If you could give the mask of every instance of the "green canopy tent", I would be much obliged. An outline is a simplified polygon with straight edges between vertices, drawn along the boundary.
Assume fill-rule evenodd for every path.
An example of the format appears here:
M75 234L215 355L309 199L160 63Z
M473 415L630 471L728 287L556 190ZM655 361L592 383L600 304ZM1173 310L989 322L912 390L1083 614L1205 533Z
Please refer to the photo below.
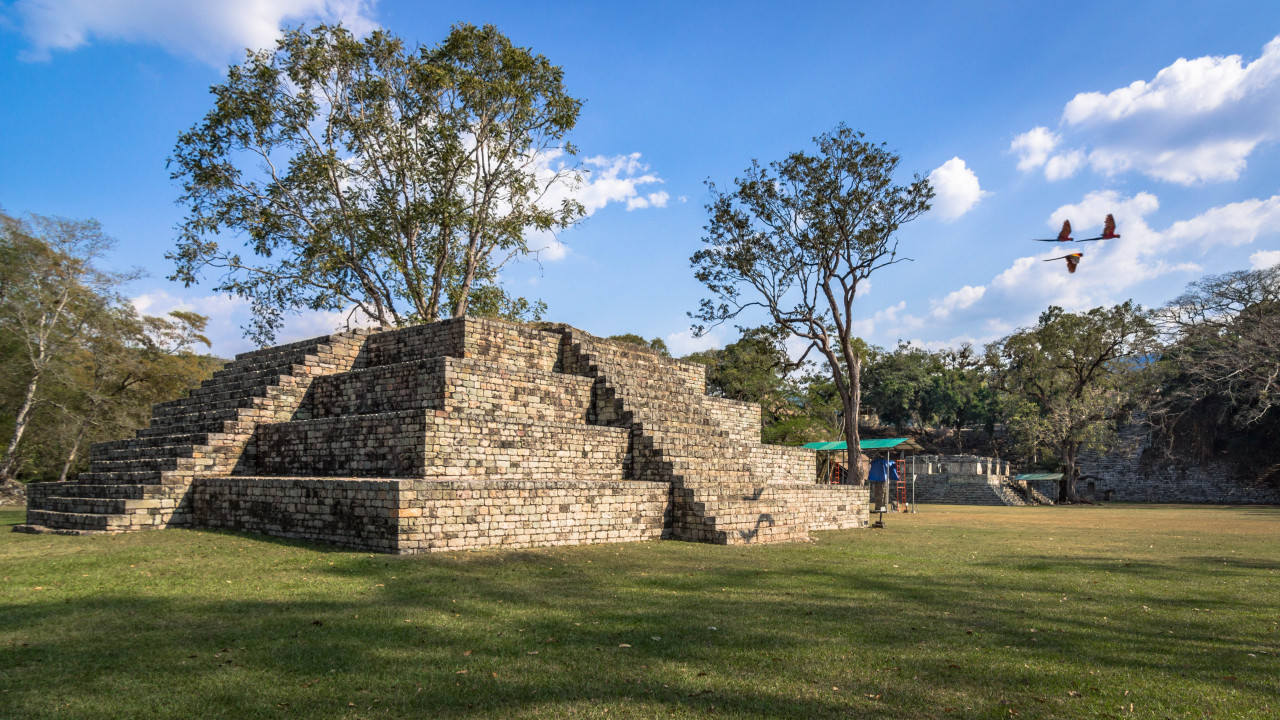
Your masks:
M889 438L887 439L868 439L860 441L859 448L863 453L872 454L884 453L887 459L893 460L892 453L897 452L901 458L908 453L915 453L922 452L923 448L910 438ZM806 444L802 447L818 451L822 460L822 478L830 478L833 474L833 454L839 452L844 453L847 449L847 441L834 441L832 442L815 442ZM915 505L914 498L915 492L914 485L915 475L913 466L911 474L912 478L912 499L911 506L914 511Z

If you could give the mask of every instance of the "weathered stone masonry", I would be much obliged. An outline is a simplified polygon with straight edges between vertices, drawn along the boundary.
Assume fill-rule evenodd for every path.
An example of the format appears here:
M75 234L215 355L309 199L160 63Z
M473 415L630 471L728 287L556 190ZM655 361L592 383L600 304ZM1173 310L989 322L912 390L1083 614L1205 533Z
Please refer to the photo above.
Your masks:
M185 399L156 406L151 424L132 439L94 446L90 471L70 483L33 484L25 532L113 532L181 525L230 528L395 553L498 546L520 547L669 538L720 543L804 540L809 530L860 527L868 523L866 488L816 485L813 452L759 444L759 406L705 396L705 369L636 347L602 340L565 325L526 326L491 320L462 318L395 331L344 333L243 354Z

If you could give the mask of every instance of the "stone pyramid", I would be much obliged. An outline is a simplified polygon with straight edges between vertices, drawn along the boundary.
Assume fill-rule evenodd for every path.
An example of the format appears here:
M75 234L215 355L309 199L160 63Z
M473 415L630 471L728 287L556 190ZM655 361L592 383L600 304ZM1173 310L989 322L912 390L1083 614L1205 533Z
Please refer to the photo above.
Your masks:
M726 544L804 540L812 529L864 527L869 519L866 487L818 485L813 451L760 444L760 406L705 395L705 367L593 336L565 325L523 325L488 319L460 318L398 330L349 332L242 354L185 398L155 406L151 423L134 438L94 445L90 469L71 482L30 485L27 523L18 531L67 533L118 532L175 526L227 528L397 553L452 549L674 539Z

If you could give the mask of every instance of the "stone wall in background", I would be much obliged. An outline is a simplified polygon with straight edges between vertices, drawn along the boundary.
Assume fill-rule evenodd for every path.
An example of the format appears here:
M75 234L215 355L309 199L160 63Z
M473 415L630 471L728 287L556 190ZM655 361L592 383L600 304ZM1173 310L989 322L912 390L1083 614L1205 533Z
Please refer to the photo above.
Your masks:
M1087 452L1080 454L1077 461L1082 475L1100 478L1083 480L1077 486L1077 490L1083 497L1129 502L1244 504L1280 504L1280 489L1259 484L1255 478L1240 477L1231 464L1223 461L1214 461L1205 465L1191 464L1181 465L1171 462L1152 459L1155 453L1147 453L1151 440L1149 433L1142 427L1134 426L1122 431L1120 443L1106 455Z

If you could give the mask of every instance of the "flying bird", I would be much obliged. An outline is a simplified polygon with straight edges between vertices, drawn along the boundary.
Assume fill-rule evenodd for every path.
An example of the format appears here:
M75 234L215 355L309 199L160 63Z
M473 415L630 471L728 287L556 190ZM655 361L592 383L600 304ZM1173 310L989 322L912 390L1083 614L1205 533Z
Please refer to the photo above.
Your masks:
M1108 214L1104 222L1104 228L1101 236L1084 239L1080 241L1093 241L1120 238L1119 234L1115 232L1115 221L1112 214Z
M1055 260L1061 260L1065 259L1067 262L1067 268L1069 273L1075 273L1079 262L1082 257L1083 253L1079 252L1045 260L1047 262L1051 262Z
M1069 220L1064 220L1063 226L1057 238L1049 239L1034 239L1035 241L1052 242L1069 242L1074 240L1071 236L1071 225Z

